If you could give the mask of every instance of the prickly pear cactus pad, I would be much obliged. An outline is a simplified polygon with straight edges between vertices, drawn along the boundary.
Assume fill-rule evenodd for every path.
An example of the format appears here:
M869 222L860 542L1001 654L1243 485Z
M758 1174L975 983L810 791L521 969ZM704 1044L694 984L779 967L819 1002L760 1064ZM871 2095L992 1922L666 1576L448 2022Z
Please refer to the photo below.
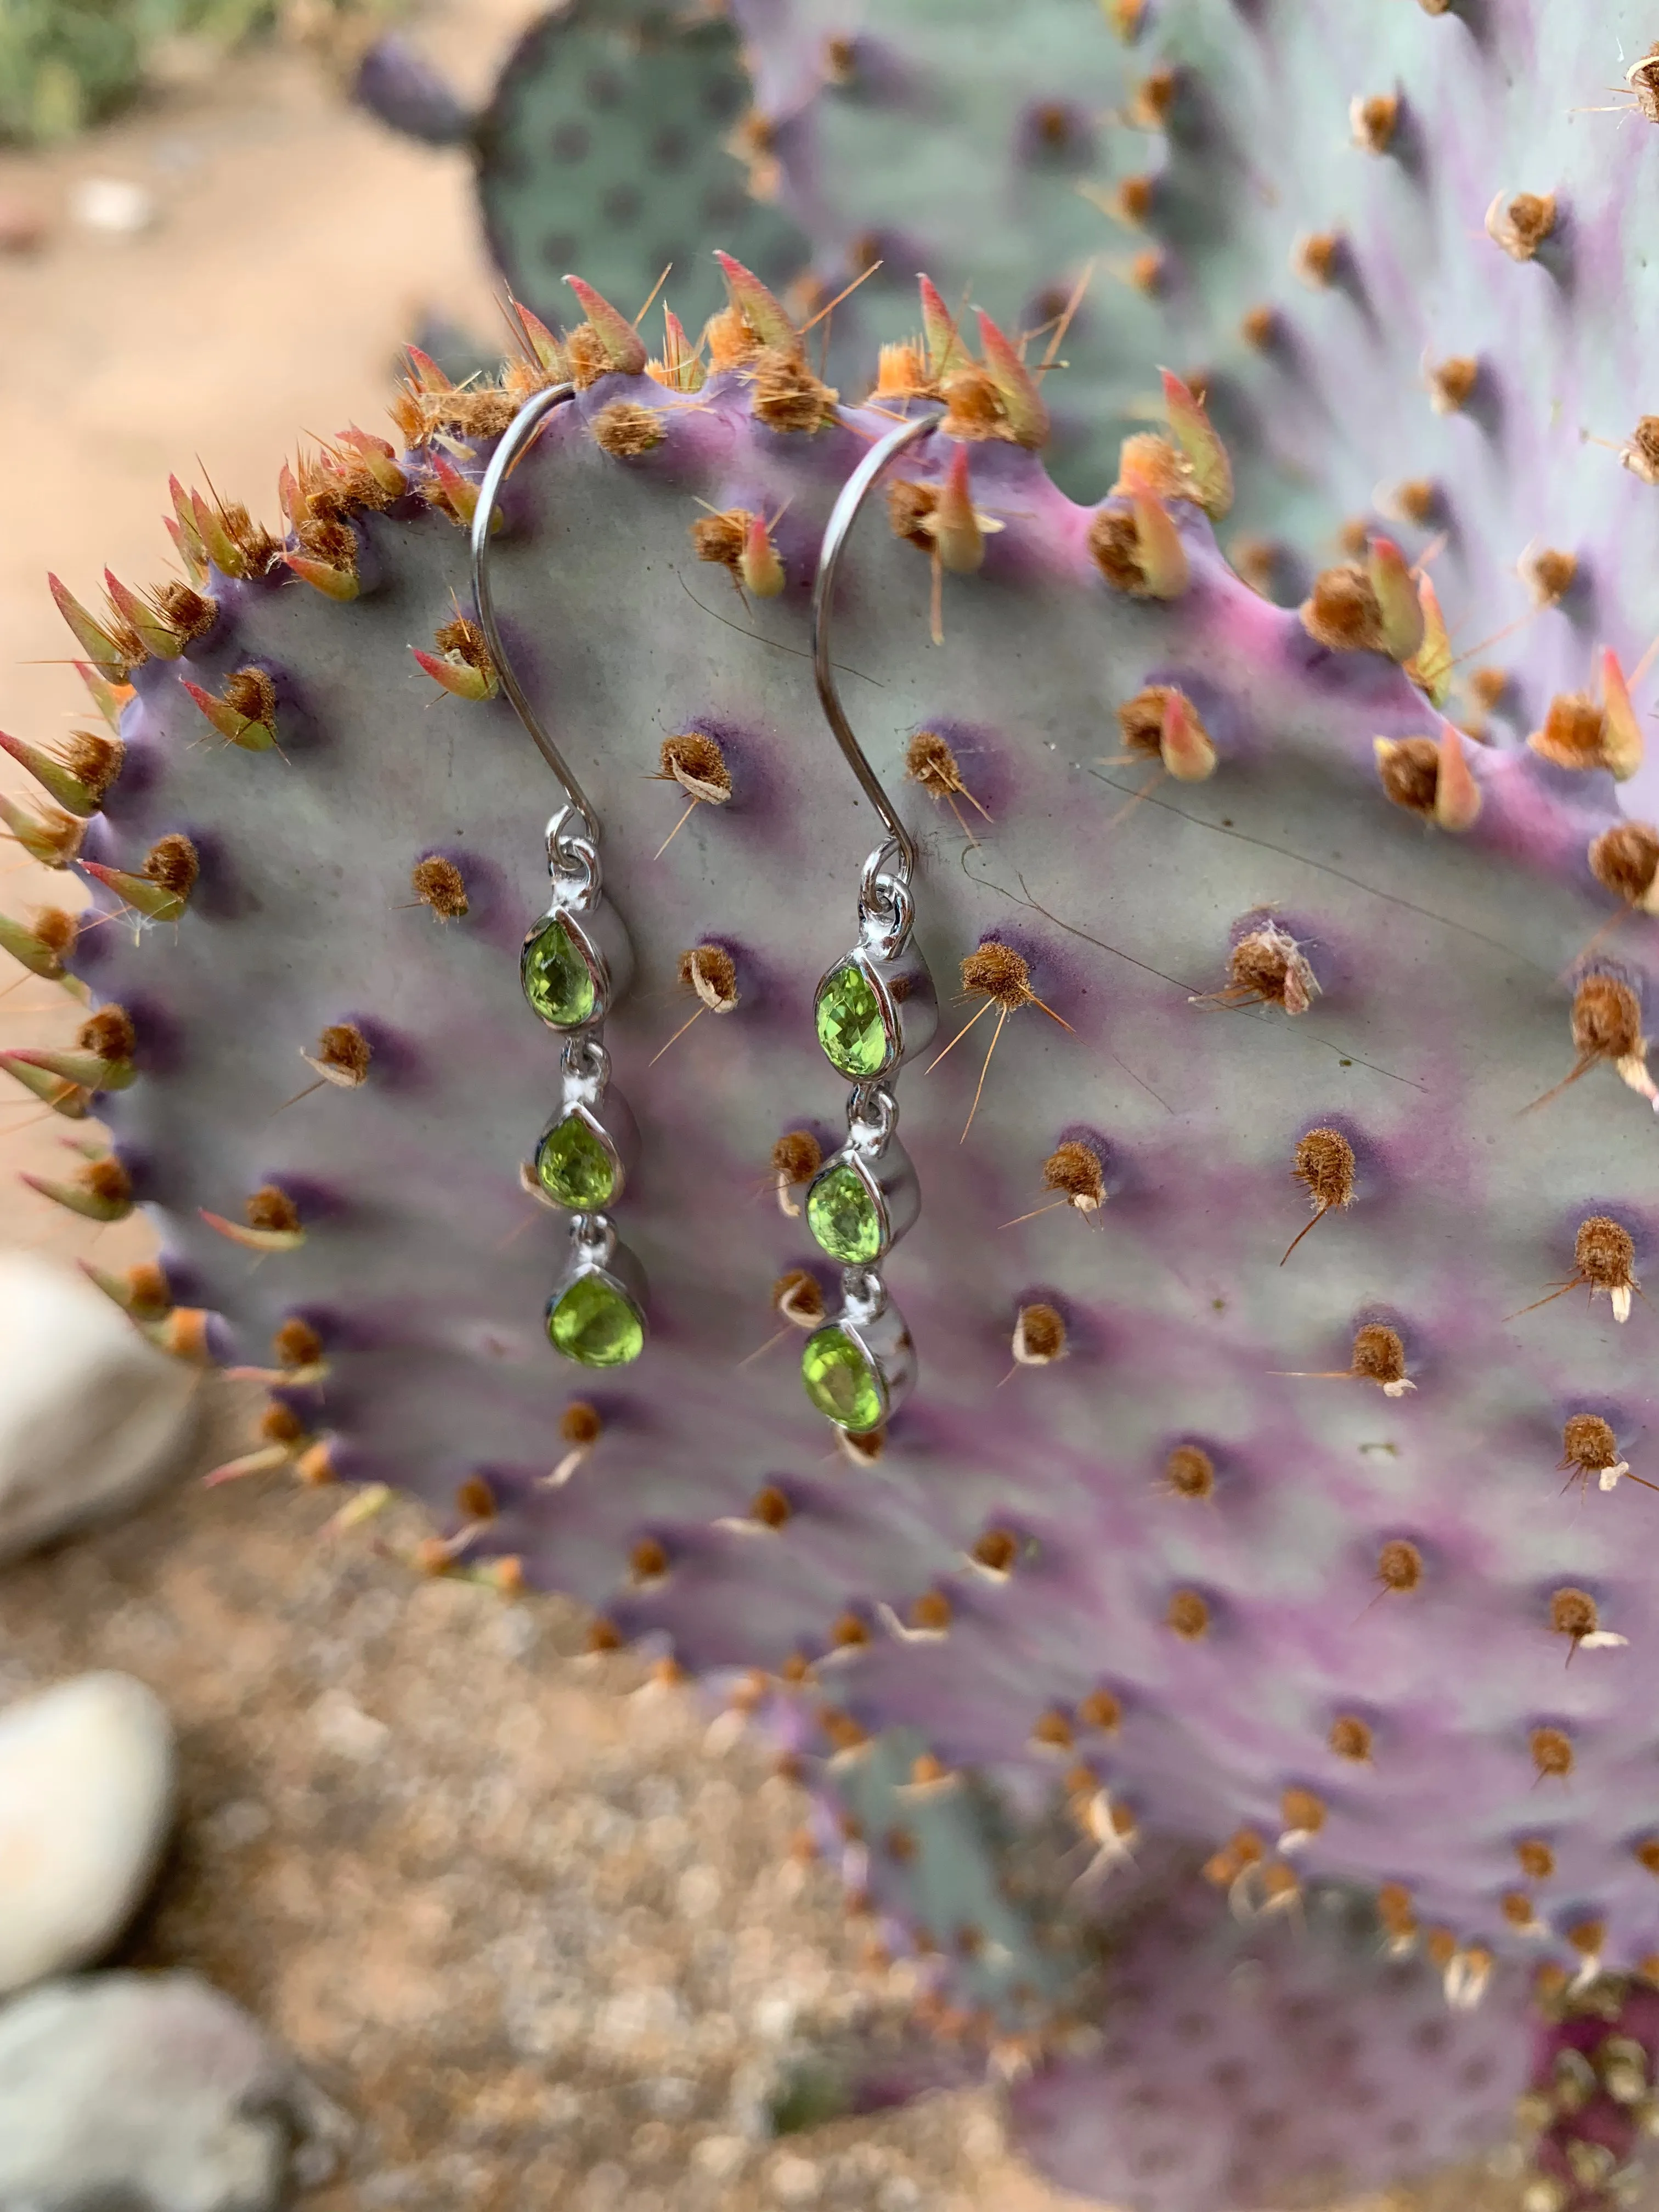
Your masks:
M1322 1892L1299 1929L1278 1920L1241 1925L1217 1897L1188 1887L1146 1899L1117 1946L1112 1988L1116 2013L1088 2059L1058 2063L1022 2079L1012 2094L1019 2139L1029 2158L1060 2186L1150 2212L1207 2212L1207 2207L1323 2206L1482 2154L1505 2135L1528 2068L1528 2035L1514 1968L1480 2008L1450 2011L1420 1963L1383 1956L1374 1917L1351 1894Z
M357 79L354 96L395 129L418 138L470 140L476 157L480 211L490 253L517 296L545 316L558 313L563 271L574 265L632 313L672 268L675 304L694 330L719 305L719 285L699 241L718 235L770 283L782 288L807 264L811 247L766 190L769 159L750 118L751 94L732 27L716 15L650 4L650 0L579 0L534 21L514 46L481 113L471 118L394 33L369 51Z
M1186 386L1169 384L1171 435L1126 448L1121 492L1081 508L1044 474L1042 396L994 324L965 335L924 289L924 341L884 356L878 405L839 406L771 295L728 261L731 301L694 349L671 318L659 359L597 294L562 341L534 319L501 388L452 388L419 358L396 409L403 449L357 428L283 471L283 534L175 486L181 580L89 612L57 586L96 698L119 726L54 750L8 740L46 792L12 833L88 884L96 915L26 917L5 939L36 972L81 979L93 1003L74 1049L9 1050L3 1062L90 1148L55 1192L94 1218L150 1210L162 1263L106 1285L162 1340L264 1376L271 1409L238 1475L289 1468L307 1480L416 1489L441 1523L419 1565L569 1589L599 1611L598 1644L641 1638L690 1673L792 1704L803 1757L845 1778L885 1729L913 1729L910 1789L977 1767L1015 1814L1069 1806L1095 1881L1184 1836L1241 1914L1276 1917L1327 1880L1369 1891L1393 1947L1428 1959L1456 2006L1478 2002L1505 1959L1582 1981L1659 1954L1659 1801L1647 1658L1659 1627L1650 1561L1654 1098L1646 1059L1659 836L1618 813L1613 785L1642 747L1619 661L1585 655L1535 744L1498 752L1460 735L1431 703L1447 652L1429 595L1386 538L1282 611L1239 580L1214 544L1228 460ZM844 1436L803 1395L799 1347L842 1295L801 1200L841 1141L845 1083L817 1044L817 986L855 945L860 872L878 835L812 698L807 601L826 513L871 443L918 404L943 413L868 503L844 562L830 652L853 723L923 843L915 935L942 999L939 1037L898 1086L922 1211L884 1264L921 1376L888 1426ZM641 1138L622 1215L650 1285L639 1356L596 1371L560 1358L544 1322L569 1237L527 1169L558 1095L559 1049L520 988L520 946L547 906L544 825L559 801L465 599L465 534L490 447L528 392L574 382L506 485L490 567L514 667L597 806L605 890L634 950L605 1038ZM1000 1934L974 2001L1036 2033L1046 1996ZM896 1818L869 1839L902 1868L918 1838Z
M762 115L770 123L782 199L813 238L825 296L878 258L883 266L840 312L838 328L900 335L912 270L925 265L953 302L968 289L995 314L1048 336L1087 276L1049 386L1066 489L1091 499L1107 489L1120 427L1156 399L1148 364L1163 360L1207 381L1213 415L1239 455L1238 542L1278 596L1296 599L1345 524L1388 527L1414 553L1437 544L1434 570L1461 659L1454 712L1506 739L1525 736L1596 638L1634 659L1659 629L1654 487L1659 450L1647 378L1658 307L1640 215L1659 183L1659 23L1634 0L1583 11L1520 0L1310 10L1294 0L1165 0L1159 6L1040 0L1019 9L876 0L854 20L833 0L737 0Z

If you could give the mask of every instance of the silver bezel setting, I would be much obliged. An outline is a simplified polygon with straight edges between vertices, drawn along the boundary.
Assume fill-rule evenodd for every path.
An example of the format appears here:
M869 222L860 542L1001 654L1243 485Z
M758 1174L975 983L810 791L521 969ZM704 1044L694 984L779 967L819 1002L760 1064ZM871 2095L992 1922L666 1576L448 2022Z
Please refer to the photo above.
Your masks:
M604 1148L613 1170L612 1188L603 1211L619 1201L636 1166L640 1150L637 1125L625 1098L610 1085L610 1057L599 1036L591 1032L568 1034L561 1059L562 1098L538 1136L528 1168L526 1182L541 1202L552 1209L570 1213L594 1209L568 1206L546 1189L538 1171L542 1149L550 1137L573 1115L580 1119Z
M543 1151L554 1134L573 1119L579 1121L597 1142L608 1161L611 1172L611 1188L604 1202L608 1206L617 1203L625 1189L628 1171L611 1133L586 1104L575 1103L564 1106L551 1117L539 1136L529 1165L538 1198L551 1209L574 1213L586 1210L582 1203L573 1204L556 1196L544 1180L540 1164Z
M813 1001L815 1026L818 1006L831 981L849 966L856 969L872 988L883 1023L887 1051L880 1066L870 1073L849 1068L835 1059L819 1041L832 1067L845 1079L854 1083L878 1082L927 1047L938 1027L938 1007L930 972L920 954L908 943L895 957L883 957L864 944L851 949L823 972L815 990Z
M572 1216L568 1257L547 1299L543 1324L551 1350L592 1372L603 1372L608 1365L627 1365L629 1362L597 1364L581 1361L562 1350L551 1334L552 1319L559 1304L579 1281L596 1278L627 1301L641 1325L641 1350L649 1335L648 1293L644 1269L634 1254L618 1240L613 1225L603 1212L587 1212Z
M843 1272L843 1308L812 1333L814 1338L824 1329L839 1329L861 1353L875 1382L881 1405L878 1419L864 1429L856 1429L826 1414L835 1426L852 1435L868 1435L885 1425L909 1394L918 1376L915 1344L903 1317L878 1277L867 1268L848 1268Z
M633 972L632 946L615 910L605 899L575 894L568 900L560 897L557 885L550 905L526 933L520 953L520 981L526 1002L543 1024L557 1034L568 1036L601 1024L627 988ZM580 1020L567 1023L552 1020L538 1008L527 988L527 970L532 951L543 933L553 923L562 924L587 969L594 992L593 1006Z
M808 1226L820 1249L842 1266L867 1267L878 1264L915 1223L921 1210L920 1182L914 1164L901 1143L890 1136L876 1146L859 1143L856 1129L846 1146L824 1163L809 1185L804 1206ZM811 1209L813 1192L838 1169L849 1166L856 1171L872 1205L881 1232L878 1250L866 1260L851 1262L821 1243L812 1229Z

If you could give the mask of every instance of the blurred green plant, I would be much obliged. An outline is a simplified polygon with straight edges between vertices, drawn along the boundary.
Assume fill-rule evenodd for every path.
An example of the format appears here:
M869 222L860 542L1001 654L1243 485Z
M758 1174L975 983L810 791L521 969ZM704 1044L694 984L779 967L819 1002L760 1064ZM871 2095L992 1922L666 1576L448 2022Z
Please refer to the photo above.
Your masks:
M372 15L377 19L392 11L379 0L306 0L299 10L288 0L0 0L0 143L43 145L71 137L130 100L181 41L210 56L291 23L305 36Z

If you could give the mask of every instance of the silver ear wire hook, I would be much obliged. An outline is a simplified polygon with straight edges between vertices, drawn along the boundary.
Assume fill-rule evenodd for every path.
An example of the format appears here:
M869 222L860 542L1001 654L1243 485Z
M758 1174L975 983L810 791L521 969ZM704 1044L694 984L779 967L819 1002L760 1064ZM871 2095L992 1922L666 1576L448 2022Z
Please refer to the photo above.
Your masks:
M917 847L865 754L847 718L834 678L830 651L831 601L839 559L863 502L889 460L944 420L944 410L936 410L900 423L872 447L842 489L826 525L812 595L812 651L816 684L823 709L842 751L896 849L897 868L884 868L906 890L917 861ZM866 870L866 884L888 856L885 848Z
M593 846L599 841L599 818L559 748L541 723L511 664L496 621L487 562L491 527L504 482L551 410L573 397L576 387L568 382L538 390L523 404L502 435L485 472L472 522L471 538L471 574L478 618L501 685L529 735L564 791L568 809L580 817L580 834ZM559 833L569 834L568 812L550 830L550 844Z

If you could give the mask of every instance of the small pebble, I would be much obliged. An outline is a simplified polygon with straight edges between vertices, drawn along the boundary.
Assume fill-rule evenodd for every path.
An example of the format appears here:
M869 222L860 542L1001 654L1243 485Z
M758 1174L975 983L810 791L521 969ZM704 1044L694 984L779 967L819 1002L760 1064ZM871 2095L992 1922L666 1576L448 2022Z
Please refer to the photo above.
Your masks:
M81 179L71 194L70 210L75 222L83 228L111 236L131 236L148 229L155 221L157 210L154 196L142 185L130 180L97 177Z
M365 1713L344 1691L333 1686L325 1692L312 1708L312 1718L319 1744L326 1750L354 1761L367 1761L376 1758L385 1747L391 1732L385 1723Z
M78 1275L27 1253L0 1252L0 1565L96 1519L125 1510L181 1468L195 1430L198 1373L153 1349L114 1304Z
M14 194L0 194L0 254L24 255L38 252L46 242L49 226L43 209L35 203Z
M143 1683L122 1674L100 1673L81 1675L0 1710L0 1996L99 1958L118 1936L148 1890L171 1823L174 1788L173 1731L164 1707Z
M770 2193L779 2203L787 2206L808 2205L817 2202L821 2191L821 2176L817 2166L794 2154L784 2154L773 2162L769 2175Z
M27 2212L88 2212L93 2205L143 2207L143 2212L276 2212L293 2174L292 2142L315 2136L319 2101L298 2079L289 2061L241 2009L196 1975L121 1973L50 1983L0 2008L0 2205Z

